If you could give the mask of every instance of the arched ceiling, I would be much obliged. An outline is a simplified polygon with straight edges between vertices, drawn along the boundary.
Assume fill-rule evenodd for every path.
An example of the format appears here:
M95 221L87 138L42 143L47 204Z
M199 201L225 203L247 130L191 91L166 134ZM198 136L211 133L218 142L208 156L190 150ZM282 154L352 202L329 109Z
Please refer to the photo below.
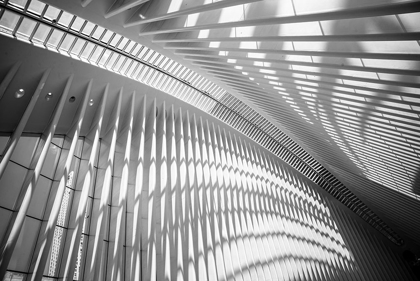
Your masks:
M244 0L197 0L107 0L75 1L45 0L44 2L90 21L140 43L180 63L208 79L246 104L289 136L342 181L348 183L350 189L382 215L396 214L392 221L398 226L398 221L405 220L404 225L415 219L405 217L411 209L401 209L405 201L418 207L420 200L420 77L420 1L356 0L352 1L264 0L260 1ZM398 202L391 202L396 193L399 197ZM27 1L10 1L19 5Z

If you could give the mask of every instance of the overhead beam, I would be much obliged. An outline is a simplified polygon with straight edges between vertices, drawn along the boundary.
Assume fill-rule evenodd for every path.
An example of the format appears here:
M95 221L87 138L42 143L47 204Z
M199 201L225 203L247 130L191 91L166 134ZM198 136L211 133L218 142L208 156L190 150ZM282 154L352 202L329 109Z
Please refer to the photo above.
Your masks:
M139 33L141 35L148 35L166 33L190 31L196 30L228 28L247 26L275 25L292 23L313 22L333 20L340 20L352 18L358 18L375 17L411 13L415 13L420 11L420 5L418 5L418 1L407 1L405 2L377 5L372 5L361 7L335 10L326 12L297 15L266 18L254 19L247 19L222 23L217 22L217 17L213 17L202 14L201 16L207 19L206 23L188 26L185 26L185 22L172 20L152 23L142 27Z
M164 0L155 0L147 2L147 4L141 7L136 12L129 20L125 22L124 27L130 27L134 26L158 21L165 20L185 15L205 12L214 10L221 9L232 6L256 2L262 0L223 0L215 2L213 1L207 1L207 3L202 3L202 1L193 0L188 2L187 1L183 1L182 5L172 11L167 7L170 1Z

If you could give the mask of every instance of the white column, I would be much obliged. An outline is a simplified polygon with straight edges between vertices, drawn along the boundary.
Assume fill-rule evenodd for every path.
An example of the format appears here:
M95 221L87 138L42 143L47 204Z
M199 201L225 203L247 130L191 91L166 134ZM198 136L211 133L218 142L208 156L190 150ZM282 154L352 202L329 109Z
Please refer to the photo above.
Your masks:
M73 232L71 232L70 243L69 249L67 253L63 255L63 261L62 265L64 268L63 280L73 280L74 272L75 269L82 232L88 197L94 185L94 166L96 162L99 149L99 139L101 131L108 94L109 85L107 85L102 96L102 98L91 125L90 131L87 136L85 141L91 141L92 143L86 173L78 202L74 202L73 206L76 206L76 215L73 221L69 221L69 227L73 227ZM75 196L74 201L77 200Z
M138 133L136 137L138 145L138 154L136 162L137 165L136 170L136 176L134 196L134 204L133 227L132 244L133 248L131 262L131 280L140 280L142 272L141 255L141 249L142 241L141 237L142 231L141 232L142 222L142 198L144 174L145 141L146 115L146 96L144 96L139 107L138 125L134 125L138 128Z
M109 141L109 146L104 179L100 197L100 202L97 207L97 208L92 211L97 214L95 237L91 237L94 239L94 245L91 262L90 269L93 270L93 280L104 280L105 278L106 257L107 248L105 248L107 245L105 241L109 217L108 207L110 191L112 183L112 179L114 158L120 120L120 116L122 93L122 88L118 95L113 114L110 119L108 127L109 135L104 137L108 143Z
M92 80L90 80L82 102L77 113L73 123L74 124L67 135L71 138L71 143L63 171L62 170L60 181L56 193L53 205L50 213L48 217L46 228L40 236L41 245L39 249L38 256L35 262L35 265L31 281L41 281L48 258L50 248L53 241L54 232L59 214L62 201L66 186L67 181L71 166L75 149L78 141L80 132L83 122L86 109L89 99L91 90Z

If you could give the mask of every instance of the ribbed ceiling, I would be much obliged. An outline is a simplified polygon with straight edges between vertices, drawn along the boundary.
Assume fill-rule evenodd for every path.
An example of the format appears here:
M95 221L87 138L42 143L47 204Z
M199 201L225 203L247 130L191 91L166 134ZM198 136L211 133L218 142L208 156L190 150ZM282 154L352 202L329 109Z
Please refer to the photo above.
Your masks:
M154 46L172 59L183 62L233 95L259 113L300 145L342 181L357 178L365 188L352 189L366 201L373 200L378 211L386 210L390 203L380 192L376 199L372 199L369 181L379 184L385 193L389 190L401 194L403 199L394 207L409 201L418 207L420 198L419 156L420 152L420 23L420 1L363 1L359 0L345 1L274 0L254 1L165 0L81 1L47 1L46 2L123 34L134 40ZM397 218L391 220L395 225L405 215L397 211ZM415 222L414 217L403 223ZM18 3L27 1L8 1Z

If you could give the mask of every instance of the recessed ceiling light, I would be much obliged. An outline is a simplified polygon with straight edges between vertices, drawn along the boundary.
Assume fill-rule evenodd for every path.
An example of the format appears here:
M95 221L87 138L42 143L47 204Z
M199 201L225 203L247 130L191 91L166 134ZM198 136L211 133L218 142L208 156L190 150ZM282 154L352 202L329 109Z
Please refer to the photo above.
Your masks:
M69 102L72 103L77 99L73 96L69 98Z
M24 96L25 92L25 91L24 89L20 89L15 92L15 97L19 99L20 98Z
M49 101L51 100L53 96L51 92L49 92L45 97L46 100Z
M94 102L94 100L92 99L90 99L89 104L89 106L93 106Z

